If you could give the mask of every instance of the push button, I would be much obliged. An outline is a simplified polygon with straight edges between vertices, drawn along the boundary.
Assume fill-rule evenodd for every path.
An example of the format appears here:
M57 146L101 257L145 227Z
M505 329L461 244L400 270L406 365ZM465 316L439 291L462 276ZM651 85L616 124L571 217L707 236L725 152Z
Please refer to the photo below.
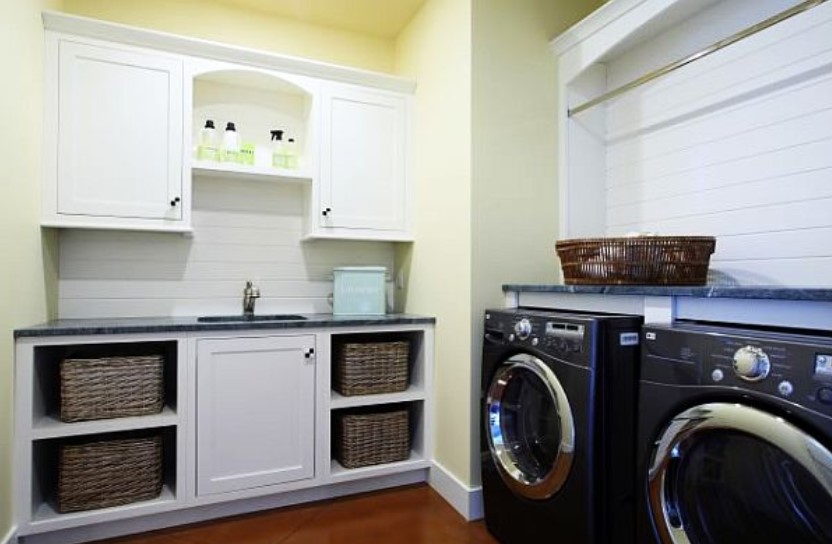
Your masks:
M832 404L832 388L828 387L822 387L817 391L816 396L819 402L829 405Z

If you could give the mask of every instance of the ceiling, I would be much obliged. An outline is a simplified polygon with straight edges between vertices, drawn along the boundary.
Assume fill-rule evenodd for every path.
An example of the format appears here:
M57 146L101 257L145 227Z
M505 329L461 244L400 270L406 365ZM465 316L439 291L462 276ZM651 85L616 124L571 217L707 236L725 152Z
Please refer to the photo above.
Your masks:
M245 9L250 9L289 19L387 38L395 37L405 26L426 0L218 0L222 3Z

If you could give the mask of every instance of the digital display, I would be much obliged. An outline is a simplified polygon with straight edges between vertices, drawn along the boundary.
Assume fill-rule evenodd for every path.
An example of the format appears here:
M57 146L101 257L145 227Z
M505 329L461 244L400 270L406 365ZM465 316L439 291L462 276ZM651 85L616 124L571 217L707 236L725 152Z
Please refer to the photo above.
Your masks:
M832 379L832 354L817 354L815 360L815 377L827 379Z

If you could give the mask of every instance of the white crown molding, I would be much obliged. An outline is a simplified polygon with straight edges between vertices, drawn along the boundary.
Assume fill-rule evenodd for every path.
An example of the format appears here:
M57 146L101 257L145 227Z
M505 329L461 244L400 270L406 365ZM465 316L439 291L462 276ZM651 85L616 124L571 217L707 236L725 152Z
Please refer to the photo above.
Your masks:
M44 27L48 30L187 55L277 70L290 73L406 93L413 93L416 86L414 81L390 75L258 50L152 30L61 13L45 11L42 16Z
M565 31L550 42L550 49L554 55L559 56L594 34L599 32L612 22L647 0L610 0L586 17Z

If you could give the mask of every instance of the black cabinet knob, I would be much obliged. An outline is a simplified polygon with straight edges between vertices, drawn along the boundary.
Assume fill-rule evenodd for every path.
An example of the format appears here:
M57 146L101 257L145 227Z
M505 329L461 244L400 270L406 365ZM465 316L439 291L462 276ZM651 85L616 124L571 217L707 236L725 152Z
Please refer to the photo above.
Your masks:
M331 213L332 209L328 207L322 211L322 215L324 216L328 216L329 213Z
M173 207L174 207L181 201L180 197L176 196L173 200L170 201L170 205Z

